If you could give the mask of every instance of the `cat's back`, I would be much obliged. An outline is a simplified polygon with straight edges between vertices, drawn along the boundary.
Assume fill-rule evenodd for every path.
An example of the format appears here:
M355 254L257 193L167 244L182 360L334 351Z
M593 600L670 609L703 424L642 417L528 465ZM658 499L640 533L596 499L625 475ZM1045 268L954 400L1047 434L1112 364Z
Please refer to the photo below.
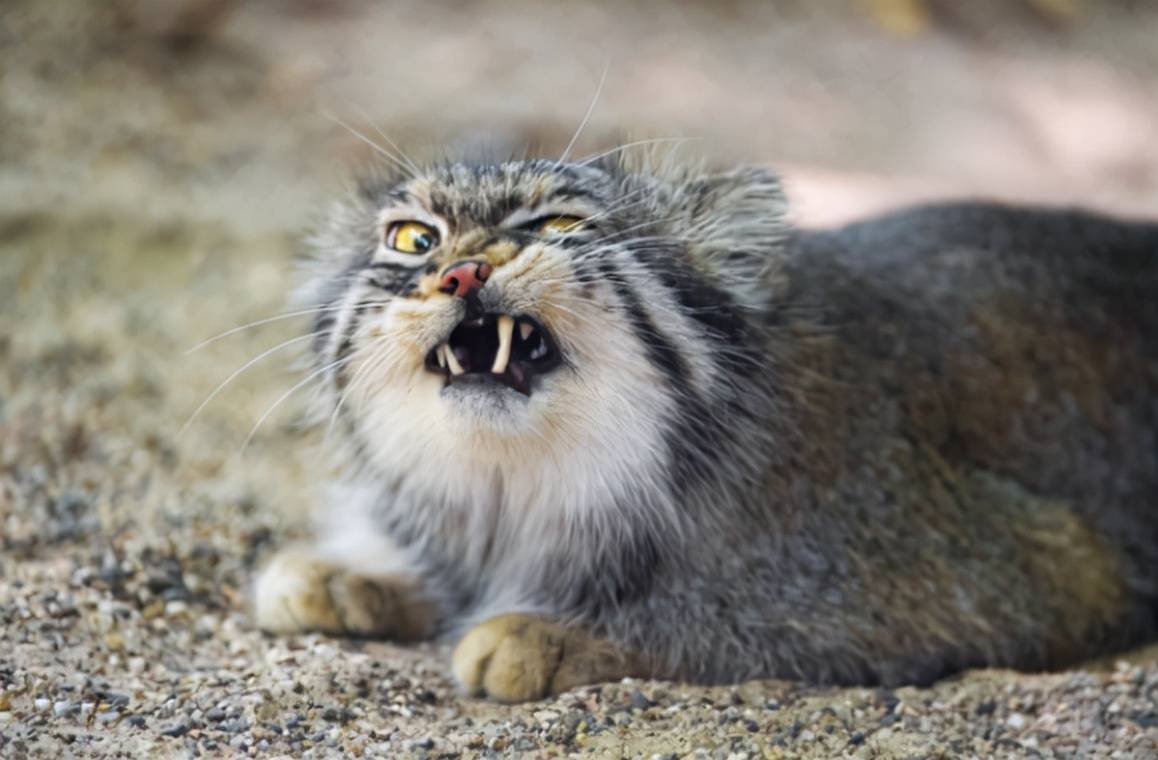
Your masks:
M1038 496L1068 503L1122 542L1141 544L1141 551L1158 561L1158 515L1152 508L1158 497L1158 223L1121 221L1085 212L1014 208L990 204L955 204L913 208L833 230L798 233L792 242L782 320L806 325L820 336L802 358L830 384L828 411L844 430L839 456L847 462L898 441L905 450L929 450L955 472L981 472L1010 481Z
M852 288L870 298L882 298L917 312L973 311L986 304L1000 305L1008 298L1020 299L1020 313L1040 321L1072 321L1080 331L1115 330L1117 338L1139 338L1138 349L1158 354L1158 336L1145 329L1158 327L1158 221L1128 221L1077 210L1010 207L987 202L918 206L830 230L798 231L792 240L790 261L795 301L821 294L817 288Z

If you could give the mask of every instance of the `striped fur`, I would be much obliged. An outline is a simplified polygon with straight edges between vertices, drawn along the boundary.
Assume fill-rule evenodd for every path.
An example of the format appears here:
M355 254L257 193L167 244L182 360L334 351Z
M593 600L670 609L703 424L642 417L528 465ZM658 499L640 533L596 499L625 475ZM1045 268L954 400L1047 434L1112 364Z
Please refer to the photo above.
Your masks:
M925 209L838 232L807 235L787 228L779 182L763 170L718 172L601 160L591 163L453 163L365 182L335 209L317 237L303 299L318 308L315 367L327 377L323 417L339 427L350 488L321 510L325 546L357 570L356 555L422 579L443 636L458 637L470 624L509 612L534 613L586 629L646 658L652 674L713 681L779 675L828 682L915 682L976 663L1040 668L1153 633L1158 561L1158 355L1153 338L1158 332L1158 228L1071 215L981 207ZM454 260L482 255L496 265L474 308L536 317L558 340L564 362L525 399L511 392L456 389L424 369L423 359L464 318L465 301L436 292L437 273ZM976 429L985 396L954 374L983 366L986 382L1033 392L1002 411L1022 424ZM430 256L402 256L383 247L384 226L403 217L419 219L440 229L442 241ZM543 240L519 224L549 213L590 219L582 236ZM1070 479L1042 480L1016 457L1037 447L1056 459ZM1135 295L1086 289L1092 273L1112 283L1119 268L1146 285ZM1091 340L1097 330L1118 341L1094 356ZM1062 436L1048 442L1028 429L1030 418ZM1037 352L1034 363L1009 363L1021 351ZM1087 313L1078 324L1065 312L1072 303Z

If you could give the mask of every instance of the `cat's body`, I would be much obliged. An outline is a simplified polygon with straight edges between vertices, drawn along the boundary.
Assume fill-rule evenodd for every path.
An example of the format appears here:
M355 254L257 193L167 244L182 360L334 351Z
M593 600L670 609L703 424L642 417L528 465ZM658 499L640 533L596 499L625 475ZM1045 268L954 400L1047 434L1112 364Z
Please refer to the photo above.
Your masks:
M715 175L537 162L486 167L452 166L368 186L323 238L311 298L322 308L317 356L333 387L331 413L346 432L357 471L347 492L321 512L328 537L275 559L257 584L257 622L270 630L317 629L409 638L467 633L455 652L455 672L467 686L503 699L531 698L580 683L630 674L714 681L776 675L822 682L919 682L974 664L1049 667L1154 634L1158 600L1158 227L1081 215L977 205L920 208L830 232L792 232L782 223L783 203L775 179L753 170ZM436 242L417 254L392 247L413 218ZM506 351L512 357L499 382L475 366ZM518 340L503 348L501 315L511 315ZM460 347L448 368L441 344Z

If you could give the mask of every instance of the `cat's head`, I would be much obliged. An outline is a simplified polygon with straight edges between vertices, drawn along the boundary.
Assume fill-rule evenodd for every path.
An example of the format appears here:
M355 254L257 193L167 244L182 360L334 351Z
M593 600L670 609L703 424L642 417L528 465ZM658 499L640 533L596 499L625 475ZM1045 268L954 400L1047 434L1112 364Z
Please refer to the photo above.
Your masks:
M753 326L773 300L783 245L783 200L777 179L757 169L716 173L632 166L606 159L588 164L534 160L489 164L451 163L364 183L350 199L336 206L324 231L317 236L307 296L317 312L316 365L330 387L331 414L351 431L370 458L388 466L413 467L418 458L455 468L463 460L510 469L522 462L588 463L592 477L614 477L616 467L651 470L660 466L688 415L725 415L721 401L735 394L760 362Z

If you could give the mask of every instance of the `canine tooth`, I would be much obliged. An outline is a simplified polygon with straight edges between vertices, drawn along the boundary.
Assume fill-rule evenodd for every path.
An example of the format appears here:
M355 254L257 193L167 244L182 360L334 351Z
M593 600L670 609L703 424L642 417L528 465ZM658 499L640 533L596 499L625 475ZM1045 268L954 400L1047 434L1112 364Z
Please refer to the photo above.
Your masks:
M450 350L446 343L438 346L436 351L438 363L441 368L445 369L447 366L446 352Z
M515 324L513 317L506 315L502 315L497 318L497 325L499 344L491 370L495 374L501 374L506 370L510 357L512 344L513 332Z
M451 372L454 375L459 375L463 374L465 370L460 363L453 350L448 344L446 347L445 356Z
M519 329L522 340L524 341L528 340L530 336L534 331L534 327L532 323L528 321L521 321L519 324Z
M544 357L547 353L547 347L544 341L540 340L530 353L530 358L536 360Z

